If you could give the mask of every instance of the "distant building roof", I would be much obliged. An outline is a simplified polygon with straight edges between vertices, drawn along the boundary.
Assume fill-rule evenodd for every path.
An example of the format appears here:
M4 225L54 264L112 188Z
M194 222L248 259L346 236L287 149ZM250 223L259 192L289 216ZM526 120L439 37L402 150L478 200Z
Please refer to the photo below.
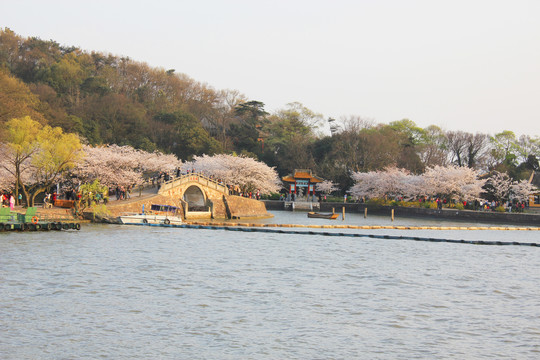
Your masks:
M282 181L287 182L294 182L297 180L309 180L310 183L318 183L324 181L319 176L313 175L311 170L309 169L295 169L293 174L290 174L286 176L282 177Z

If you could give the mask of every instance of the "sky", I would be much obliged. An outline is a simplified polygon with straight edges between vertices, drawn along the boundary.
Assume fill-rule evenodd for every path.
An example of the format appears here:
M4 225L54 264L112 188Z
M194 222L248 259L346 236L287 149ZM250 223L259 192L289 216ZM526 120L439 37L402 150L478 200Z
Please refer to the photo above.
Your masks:
M520 135L540 136L540 0L456 0L452 1L424 0L287 0L173 0L169 1L115 0L70 1L50 0L0 0L0 28L8 27L19 35L57 41L62 45L123 56L160 68L173 69L218 90L225 89L237 90L249 99L263 102L268 113L285 108L288 103L297 102L329 119L356 116L379 123L410 119L421 127L436 125L446 130L494 134L508 129Z

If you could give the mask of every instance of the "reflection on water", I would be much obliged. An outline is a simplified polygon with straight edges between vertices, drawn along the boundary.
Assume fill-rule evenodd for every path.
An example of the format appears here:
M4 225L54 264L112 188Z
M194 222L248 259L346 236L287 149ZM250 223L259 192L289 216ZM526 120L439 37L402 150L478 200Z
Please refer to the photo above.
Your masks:
M86 359L107 358L121 359L144 358L181 359L340 359L363 358L391 359L402 358L490 358L535 359L540 357L540 251L536 248L507 246L497 247L305 235L246 233L207 230L87 225L79 232L33 233L0 233L0 359ZM538 241L539 232L495 231L443 231L428 234L455 238L488 237L503 240ZM307 223L330 223L326 220L308 219L304 214L278 212L272 222ZM344 220L361 226L370 221L391 221L351 214ZM426 236L427 231L417 231L415 235Z

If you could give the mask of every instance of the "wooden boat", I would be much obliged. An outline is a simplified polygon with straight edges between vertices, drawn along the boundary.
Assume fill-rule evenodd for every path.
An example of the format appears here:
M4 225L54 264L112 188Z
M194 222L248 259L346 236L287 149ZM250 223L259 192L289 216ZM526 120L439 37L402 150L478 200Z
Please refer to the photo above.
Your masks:
M322 213L312 212L308 212L308 217L311 218L319 218L335 220L336 219L340 216L339 215L338 213Z

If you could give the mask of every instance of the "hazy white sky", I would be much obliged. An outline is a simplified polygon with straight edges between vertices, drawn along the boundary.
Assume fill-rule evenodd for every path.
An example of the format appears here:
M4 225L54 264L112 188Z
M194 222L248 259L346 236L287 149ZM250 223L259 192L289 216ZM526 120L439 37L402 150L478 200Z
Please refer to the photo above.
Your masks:
M282 108L288 103L297 101L326 118L356 115L382 123L409 118L422 127L434 124L447 129L494 134L503 130L512 130L517 134L540 135L540 0L460 0L448 1L426 0L330 0L326 1L312 0L224 0L118 1L0 0L0 26L9 28L21 36L35 36L46 40L53 39L61 44L126 56L153 66L176 70L217 89L236 89L251 99L264 102L269 112Z

